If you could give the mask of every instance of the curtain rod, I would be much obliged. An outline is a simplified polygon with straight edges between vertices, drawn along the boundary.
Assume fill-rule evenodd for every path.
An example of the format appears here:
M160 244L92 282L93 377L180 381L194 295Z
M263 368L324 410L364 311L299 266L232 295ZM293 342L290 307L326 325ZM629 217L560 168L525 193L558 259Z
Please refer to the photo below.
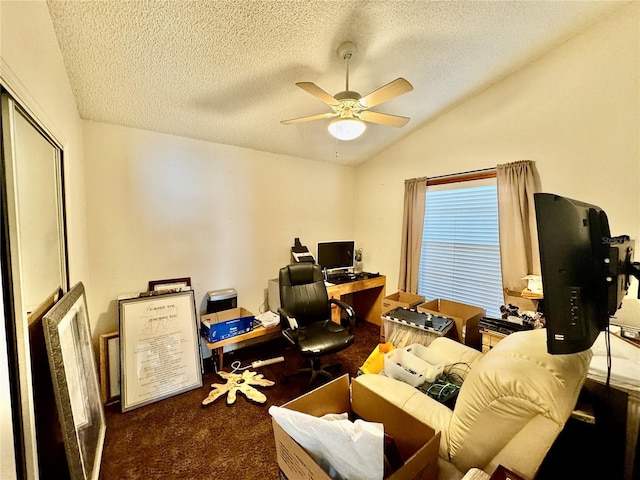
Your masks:
M495 172L498 169L495 167L489 167L489 168L474 170L463 172L451 174L447 174L433 177L427 177L427 181L444 179L475 174Z

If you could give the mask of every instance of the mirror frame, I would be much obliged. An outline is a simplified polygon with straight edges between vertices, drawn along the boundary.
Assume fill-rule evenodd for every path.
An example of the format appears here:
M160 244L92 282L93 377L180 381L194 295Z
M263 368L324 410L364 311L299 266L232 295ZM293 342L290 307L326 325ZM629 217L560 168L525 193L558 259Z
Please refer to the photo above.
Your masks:
M54 198L47 200L55 202L58 246L60 250L59 285L53 285L50 291L68 292L69 278L65 208L63 148L35 119L33 115L0 86L1 99L1 124L2 156L0 166L1 179L0 190L3 214L2 225L2 294L4 298L5 319L7 339L9 372L16 468L19 477L39 479L39 471L33 389L32 351L30 347L29 326L33 318L32 313L33 305L26 305L24 288L23 250L21 245L20 214L17 188L16 169L21 159L16 157L15 132L15 116L20 115L54 148L53 167L55 187ZM45 296L41 301L47 301Z

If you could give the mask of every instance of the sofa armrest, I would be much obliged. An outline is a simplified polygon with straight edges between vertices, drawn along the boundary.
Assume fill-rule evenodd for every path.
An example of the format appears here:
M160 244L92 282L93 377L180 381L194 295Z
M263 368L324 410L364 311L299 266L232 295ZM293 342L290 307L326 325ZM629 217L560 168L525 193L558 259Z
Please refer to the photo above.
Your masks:
M455 363L465 363L471 366L485 355L473 348L446 337L439 337L432 341L428 346L429 352L442 359L445 363L445 372L448 372L448 368ZM464 370L456 370L457 373L463 374Z
M449 461L449 426L452 416L452 411L443 404L433 399L424 393L408 384L379 374L363 374L352 380L361 384L431 427L437 432L441 432L439 455Z

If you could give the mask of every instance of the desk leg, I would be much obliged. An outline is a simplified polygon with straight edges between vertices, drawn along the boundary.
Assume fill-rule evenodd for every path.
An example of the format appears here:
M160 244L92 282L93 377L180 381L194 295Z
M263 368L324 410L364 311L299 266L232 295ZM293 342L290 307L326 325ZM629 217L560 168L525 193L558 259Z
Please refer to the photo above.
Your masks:
M216 348L212 350L212 354L213 356L217 356L217 368L218 370L222 370L223 366L223 355L224 351L223 347L219 347L221 348Z
M626 445L625 454L625 468L624 479L638 478L634 476L640 469L639 447L638 442L640 442L640 395L637 395L636 392L628 392L627 417Z

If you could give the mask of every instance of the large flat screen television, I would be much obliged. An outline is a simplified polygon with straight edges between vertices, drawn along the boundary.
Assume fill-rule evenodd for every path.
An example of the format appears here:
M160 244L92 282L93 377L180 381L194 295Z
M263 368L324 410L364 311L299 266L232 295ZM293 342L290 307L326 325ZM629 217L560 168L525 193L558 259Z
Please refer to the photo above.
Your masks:
M317 262L325 271L340 270L347 270L354 267L354 259L355 241L333 241L331 242L319 242L317 245Z
M629 288L631 275L638 276L637 264L632 263L633 243L628 236L611 237L607 215L602 209L594 205L553 194L540 193L534 194L544 300L544 313L547 330L547 349L550 354L576 353L590 348L601 331L607 330L609 319L621 305L622 300Z

